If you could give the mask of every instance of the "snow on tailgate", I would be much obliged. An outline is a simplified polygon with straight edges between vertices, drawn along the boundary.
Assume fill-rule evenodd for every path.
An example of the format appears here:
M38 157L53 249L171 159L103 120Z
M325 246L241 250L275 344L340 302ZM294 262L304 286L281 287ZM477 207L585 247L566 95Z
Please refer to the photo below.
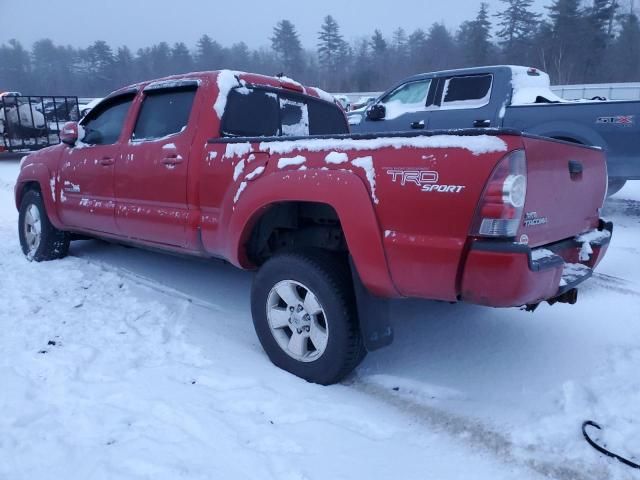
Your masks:
M503 140L495 136L484 135L474 136L444 135L435 135L433 136L407 137L384 137L372 139L354 139L350 138L294 140L288 141L264 142L260 144L259 150L268 152L272 154L286 154L296 151L308 151L315 152L329 150L375 150L385 148L460 148L468 150L474 155L478 156L485 153L502 152L507 150L507 145Z

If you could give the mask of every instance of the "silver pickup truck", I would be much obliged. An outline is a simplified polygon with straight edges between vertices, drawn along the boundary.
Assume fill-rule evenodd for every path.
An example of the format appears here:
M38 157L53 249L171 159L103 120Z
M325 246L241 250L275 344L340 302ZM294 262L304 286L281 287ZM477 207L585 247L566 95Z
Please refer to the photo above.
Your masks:
M601 146L607 154L609 184L609 196L619 191L627 180L640 180L640 101L605 101L598 99L587 101L567 101L551 92L548 74L537 69L517 66L493 66L436 72L417 75L400 82L384 93L365 110L348 114L351 130L356 133L467 128L508 128L580 144Z

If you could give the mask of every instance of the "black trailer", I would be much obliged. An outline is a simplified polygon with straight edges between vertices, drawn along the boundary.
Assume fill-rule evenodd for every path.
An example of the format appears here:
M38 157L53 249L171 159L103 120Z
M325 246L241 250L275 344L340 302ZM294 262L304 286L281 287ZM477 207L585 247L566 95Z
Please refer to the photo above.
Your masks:
M13 95L9 94L0 97L0 151L16 152L33 151L60 143L60 131L66 122L79 120L80 116L77 96L33 96Z

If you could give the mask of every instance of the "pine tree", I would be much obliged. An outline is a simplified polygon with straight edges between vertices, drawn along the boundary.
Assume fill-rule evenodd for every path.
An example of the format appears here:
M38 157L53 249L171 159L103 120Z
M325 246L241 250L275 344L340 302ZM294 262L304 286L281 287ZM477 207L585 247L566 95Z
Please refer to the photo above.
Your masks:
M191 72L193 69L193 60L187 46L182 42L178 42L173 45L170 55L171 73L174 74Z
M293 23L288 20L282 20L273 28L273 36L271 37L272 49L278 60L279 66L285 74L295 77L302 73L303 69L303 51L299 36Z
M326 80L325 87L331 90L337 89L341 81L339 73L343 69L346 58L348 54L348 46L340 33L340 28L338 24L332 16L329 15L325 17L318 36L317 52L320 67L325 75Z
M550 34L543 40L545 44L544 53L544 67L552 76L555 81L562 84L577 80L576 75L580 67L584 62L585 50L582 43L584 38L585 27L580 6L582 0L556 0L548 7L549 13L549 27L542 29Z
M114 62L114 69L116 73L116 79L112 88L112 89L119 85L127 85L132 83L137 80L142 80L142 78L137 78L136 75L134 58L129 48L125 46L118 48L118 49L115 55Z
M501 39L500 44L503 50L503 55L508 63L528 63L531 55L531 49L534 37L539 23L540 15L531 10L533 0L500 0L506 4L506 9L496 14L499 19L497 36Z
M491 23L489 19L488 4L483 2L475 19L476 20L464 22L460 28L458 35L458 39L463 48L464 56L467 66L476 65L485 65L489 63L492 49L491 38Z
M426 43L426 58L428 62L428 70L432 71L437 70L441 70L453 68L460 66L461 60L459 51L452 35L443 23L435 23L430 27Z
M198 70L204 70L202 71L220 69L224 67L224 51L220 44L207 35L203 35L198 41L196 45L195 65Z

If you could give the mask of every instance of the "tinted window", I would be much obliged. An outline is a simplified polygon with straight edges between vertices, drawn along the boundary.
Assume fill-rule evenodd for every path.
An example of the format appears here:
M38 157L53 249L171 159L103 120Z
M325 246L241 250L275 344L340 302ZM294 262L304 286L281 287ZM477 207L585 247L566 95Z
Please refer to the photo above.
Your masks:
M488 103L489 99L492 82L492 75L479 75L475 76L457 77L449 79L445 82L444 93L442 105L445 106L448 104L461 104L459 102L470 105L479 105Z
M258 90L243 89L233 89L229 94L222 124L222 136L245 136L249 137L262 136L278 136L279 128L278 96L274 93Z
M281 133L284 136L304 136L309 135L309 113L307 104L301 100L280 97L280 119L282 128Z
M134 97L131 95L107 103L92 111L83 123L85 135L81 142L96 145L104 145L116 143L122 131L126 117Z
M146 94L133 134L132 139L136 140L155 139L178 133L187 126L195 95L195 90L169 91L165 90Z
M349 129L347 121L343 112L338 106L325 102L310 100L308 104L310 125L310 135L343 134L349 133Z

